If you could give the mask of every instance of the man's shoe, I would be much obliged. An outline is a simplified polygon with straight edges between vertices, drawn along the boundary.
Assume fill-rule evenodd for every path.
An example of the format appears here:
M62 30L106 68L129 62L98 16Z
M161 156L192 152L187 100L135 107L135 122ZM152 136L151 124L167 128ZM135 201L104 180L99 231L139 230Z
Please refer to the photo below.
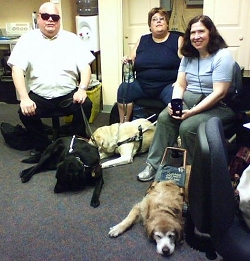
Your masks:
M137 178L138 180L143 182L152 180L153 179L154 179L156 172L156 171L151 165L147 163L147 165L145 169L137 175Z
M28 158L22 160L21 162L26 163L30 163L30 164L34 163L38 163L41 157L42 153L41 151L31 150L30 155L32 155Z

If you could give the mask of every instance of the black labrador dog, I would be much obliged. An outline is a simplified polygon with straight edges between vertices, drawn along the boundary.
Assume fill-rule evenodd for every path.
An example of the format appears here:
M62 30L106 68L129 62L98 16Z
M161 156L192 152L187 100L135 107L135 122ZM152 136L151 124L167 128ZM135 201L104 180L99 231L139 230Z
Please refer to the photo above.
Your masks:
M57 181L54 190L55 193L59 193L67 191L75 191L83 189L86 185L91 185L95 186L90 205L97 208L100 204L99 197L104 183L98 150L95 146L89 144L87 140L74 136L72 137L67 137L59 138L49 146L47 148L42 155L38 163L34 166L21 171L20 175L22 183L28 182L34 174L47 170L56 170L56 177Z

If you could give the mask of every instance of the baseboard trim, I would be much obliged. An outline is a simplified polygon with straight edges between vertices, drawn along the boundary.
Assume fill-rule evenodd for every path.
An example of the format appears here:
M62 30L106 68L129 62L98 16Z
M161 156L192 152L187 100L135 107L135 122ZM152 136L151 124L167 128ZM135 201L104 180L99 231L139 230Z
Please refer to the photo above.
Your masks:
M114 105L103 105L103 109L102 112L105 113L110 113L113 106Z

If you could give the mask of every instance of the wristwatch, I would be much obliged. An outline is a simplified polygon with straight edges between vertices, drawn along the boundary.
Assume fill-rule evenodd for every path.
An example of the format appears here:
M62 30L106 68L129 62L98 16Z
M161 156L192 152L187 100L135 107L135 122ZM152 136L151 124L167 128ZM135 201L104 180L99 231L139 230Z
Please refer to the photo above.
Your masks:
M80 84L79 87L80 89L87 90L88 88L88 86Z

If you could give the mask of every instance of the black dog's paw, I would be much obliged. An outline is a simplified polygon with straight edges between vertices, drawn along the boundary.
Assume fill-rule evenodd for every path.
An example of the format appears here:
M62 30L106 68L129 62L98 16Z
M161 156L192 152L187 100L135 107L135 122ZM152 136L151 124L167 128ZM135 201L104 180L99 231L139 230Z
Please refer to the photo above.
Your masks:
M99 198L92 198L91 201L90 205L95 208L99 206L100 205L100 201Z
M22 175L21 178L22 183L25 183L29 181L33 175L31 177L31 174L30 176L28 172L26 175Z
M19 174L20 178L23 178L21 177L25 176L26 173L25 170L21 171Z
M19 175L20 177L21 178L29 173L33 168L34 167L30 167L30 168L25 169L21 171Z
M20 172L19 176L20 176L22 183L25 183L29 181L34 174L33 167L26 169Z

